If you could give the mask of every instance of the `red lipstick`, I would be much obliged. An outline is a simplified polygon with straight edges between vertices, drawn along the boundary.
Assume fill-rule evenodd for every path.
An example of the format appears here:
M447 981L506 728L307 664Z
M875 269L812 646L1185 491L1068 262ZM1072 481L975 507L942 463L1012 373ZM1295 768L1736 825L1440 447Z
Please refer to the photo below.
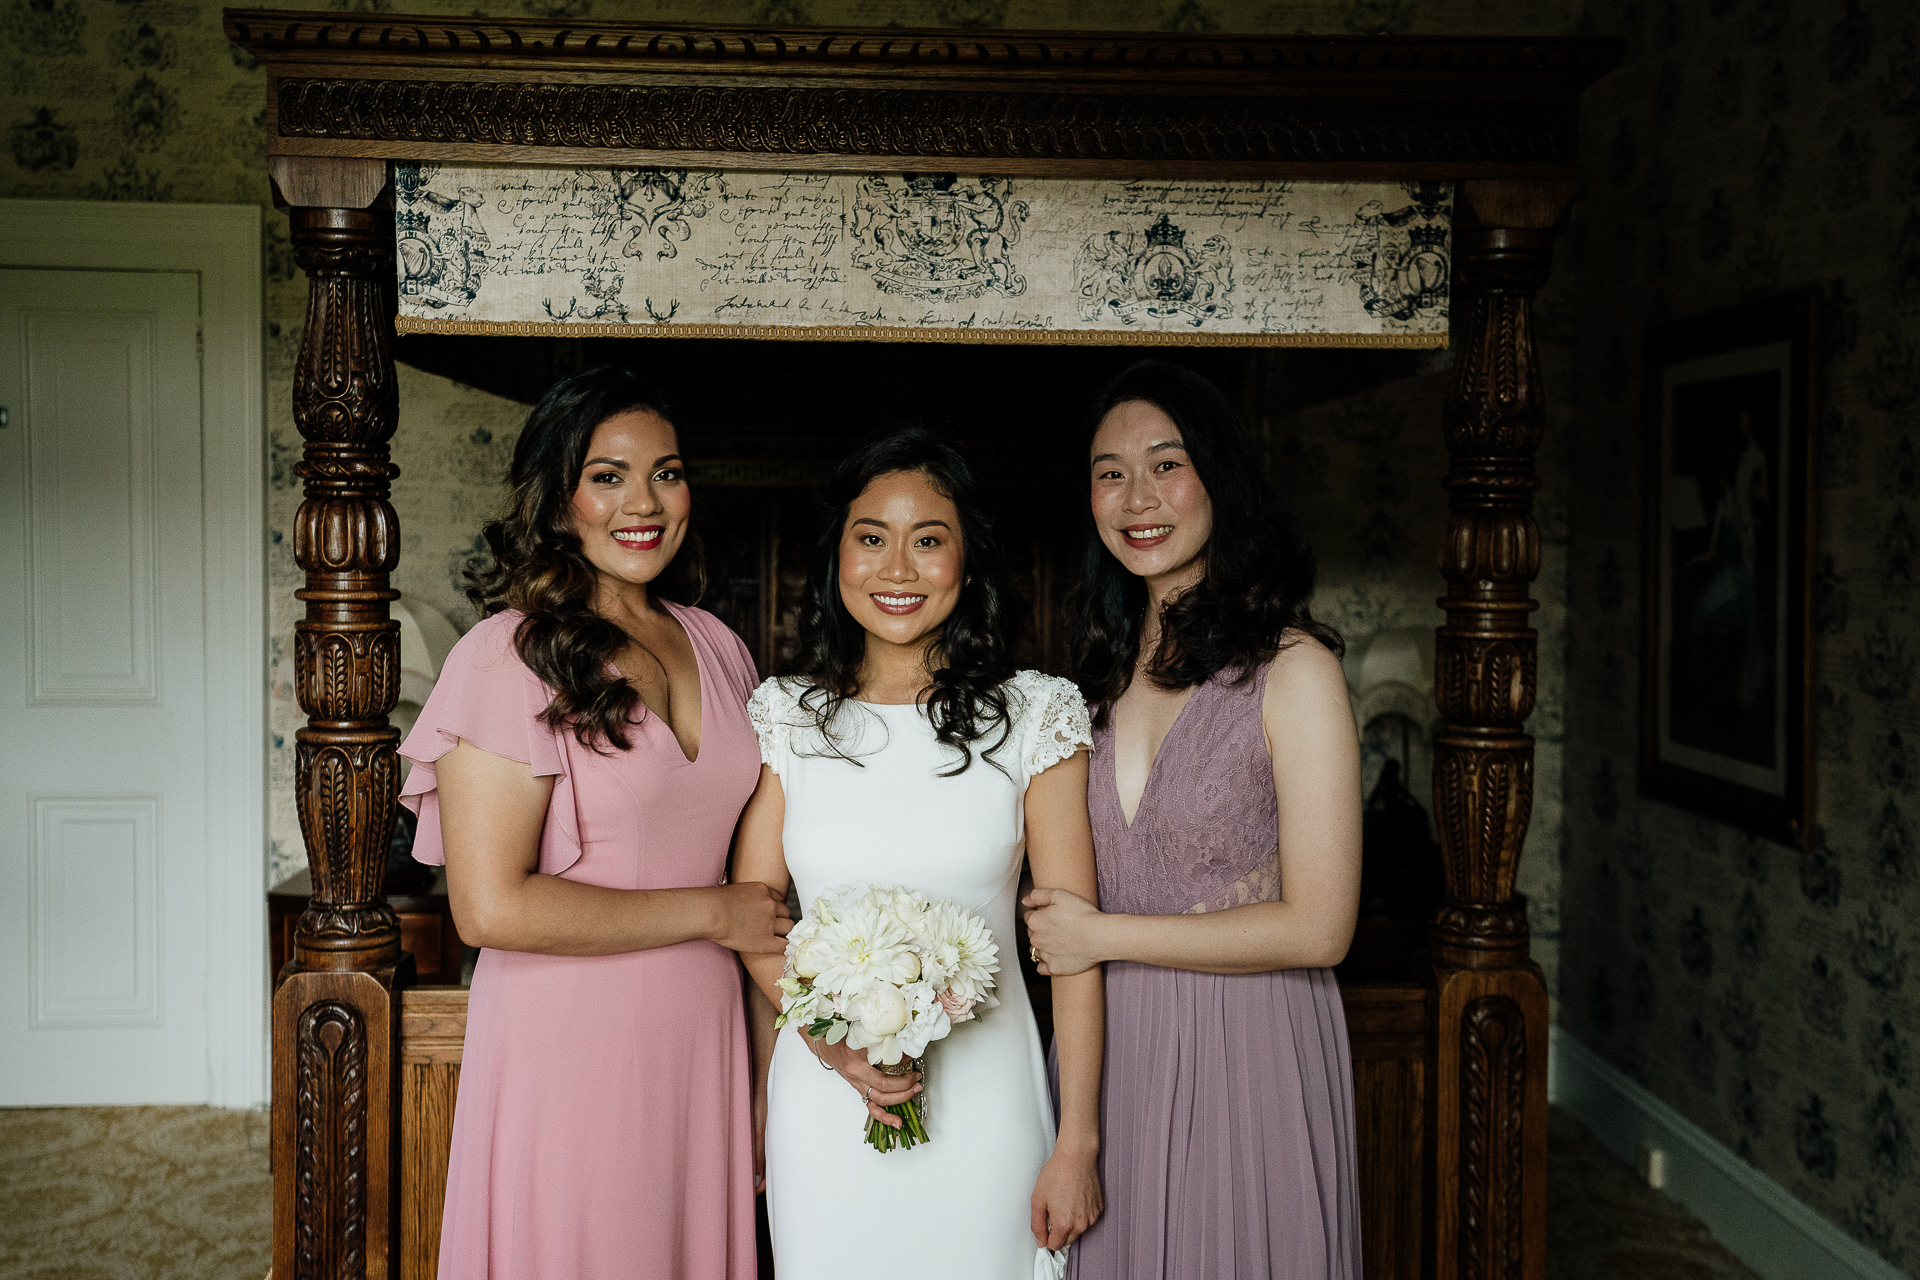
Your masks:
M628 527L612 531L612 536L617 543L626 549L640 551L649 551L658 547L664 532L664 526L656 525L641 525Z

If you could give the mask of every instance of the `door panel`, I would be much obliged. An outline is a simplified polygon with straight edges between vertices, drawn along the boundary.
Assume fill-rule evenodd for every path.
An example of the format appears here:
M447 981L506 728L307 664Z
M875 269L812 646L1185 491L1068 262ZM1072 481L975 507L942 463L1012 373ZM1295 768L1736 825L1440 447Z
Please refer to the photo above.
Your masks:
M156 702L154 468L156 353L163 316L155 311L97 312L30 308L21 313L19 329L26 371L25 401L35 409L33 429L27 433L26 501L32 561L28 601L35 705L132 704Z
M66 799L35 798L31 877L33 884L29 975L33 997L29 1028L157 1027L162 1021L158 995L157 902L155 893L157 797Z
M0 640L0 1105L203 1101L208 1093L205 587L198 275L190 272L8 270L0 274L0 398L12 415L0 438Z

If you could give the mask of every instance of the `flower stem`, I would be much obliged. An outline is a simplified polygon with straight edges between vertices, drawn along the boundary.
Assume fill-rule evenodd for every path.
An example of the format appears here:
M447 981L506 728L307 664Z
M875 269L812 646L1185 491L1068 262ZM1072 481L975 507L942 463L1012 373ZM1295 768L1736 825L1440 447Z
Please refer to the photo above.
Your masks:
M867 1141L877 1150L883 1153L899 1148L910 1148L931 1140L915 1098L889 1107L884 1110L902 1119L902 1126L897 1129L876 1119L870 1120L867 1129Z

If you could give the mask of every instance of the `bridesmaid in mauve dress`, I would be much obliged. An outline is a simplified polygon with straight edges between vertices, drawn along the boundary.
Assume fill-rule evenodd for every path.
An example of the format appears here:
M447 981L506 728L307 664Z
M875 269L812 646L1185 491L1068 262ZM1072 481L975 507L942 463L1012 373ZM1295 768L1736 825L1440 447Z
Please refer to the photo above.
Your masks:
M1083 1280L1359 1280L1360 1262L1351 1061L1340 995L1331 970L1349 946L1358 904L1361 811L1358 748L1332 631L1311 620L1312 555L1224 396L1194 373L1148 361L1124 371L1099 400L1090 452L1093 535L1078 603L1077 676L1096 713L1089 801L1100 896L1098 907L1058 890L1035 890L1026 919L1043 974L1073 973L1104 961L1108 1011L1100 1163L1108 1213L1074 1246L1068 1273Z
M474 598L491 612L457 644L401 753L414 763L402 799L421 815L414 856L447 866L450 900L462 937L483 947L473 978L440 1245L440 1280L750 1280L756 1273L751 1055L736 951L783 952L787 908L764 884L723 884L731 834L760 774L757 740L744 708L757 676L742 642L713 615L666 598L691 511L673 427L650 388L628 371L599 368L558 383L534 410L515 452L511 514L488 529L498 568L476 580Z

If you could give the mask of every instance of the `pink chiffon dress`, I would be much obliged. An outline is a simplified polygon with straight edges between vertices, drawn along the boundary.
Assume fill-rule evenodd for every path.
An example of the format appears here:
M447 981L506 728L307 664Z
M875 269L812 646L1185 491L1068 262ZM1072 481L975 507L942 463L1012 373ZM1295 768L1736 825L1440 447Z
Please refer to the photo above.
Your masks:
M644 951L593 957L556 956L484 949L474 971L452 1141L438 1271L440 1280L747 1280L756 1276L750 1050L737 956L715 943L697 940ZM431 865L444 863L434 763L461 739L555 779L539 848L539 872L617 890L711 886L722 884L733 828L759 777L759 747L744 706L757 681L751 658L734 632L704 610L669 605L691 640L700 668L702 731L696 760L686 760L669 725L645 712L630 732L631 749L594 751L539 719L553 694L519 658L512 640L522 615L509 610L482 621L458 642L401 753L414 763L401 800L420 815L414 857Z

